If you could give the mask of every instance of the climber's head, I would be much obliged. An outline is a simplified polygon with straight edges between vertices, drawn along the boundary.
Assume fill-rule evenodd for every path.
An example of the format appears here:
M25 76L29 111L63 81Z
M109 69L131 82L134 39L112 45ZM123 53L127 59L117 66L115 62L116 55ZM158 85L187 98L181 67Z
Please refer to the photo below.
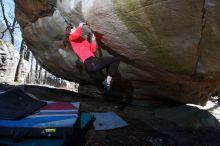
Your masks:
M72 24L68 24L66 28L66 34L71 34L75 32L76 28L77 27L70 25Z
M76 29L77 28L73 27L70 32L70 34L74 33Z
M72 25L67 25L66 28L66 33L64 34L70 34L72 27L73 29Z

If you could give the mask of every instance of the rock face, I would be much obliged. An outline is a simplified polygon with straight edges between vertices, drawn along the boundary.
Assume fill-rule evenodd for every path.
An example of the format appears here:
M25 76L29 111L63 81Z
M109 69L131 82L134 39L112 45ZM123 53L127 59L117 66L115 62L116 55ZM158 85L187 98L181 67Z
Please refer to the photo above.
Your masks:
M54 74L63 78L80 83L79 93L84 91L90 95L95 92L99 93L98 87L100 83L104 78L103 73L87 73L83 67L80 71L75 64L76 57L71 50L67 50L63 49L62 41L66 24L65 21L77 25L82 21L87 21L98 39L100 48L98 50L97 56L115 56L121 60L120 68L120 74L114 82L115 92L122 92L135 98L145 98L150 97L167 98L186 103L204 104L207 99L210 92L218 87L220 80L220 58L218 57L220 53L220 18L219 11L220 1L216 0L169 0L137 0L97 0L93 1L89 0L59 0L55 1L49 0L16 0L16 16L22 28L22 32L26 42L31 48L37 59L45 68ZM85 27L84 31L85 33L89 30Z
M17 67L19 59L19 54L16 50L13 45L7 43L0 39L0 83L5 82L9 83L14 82L15 74Z

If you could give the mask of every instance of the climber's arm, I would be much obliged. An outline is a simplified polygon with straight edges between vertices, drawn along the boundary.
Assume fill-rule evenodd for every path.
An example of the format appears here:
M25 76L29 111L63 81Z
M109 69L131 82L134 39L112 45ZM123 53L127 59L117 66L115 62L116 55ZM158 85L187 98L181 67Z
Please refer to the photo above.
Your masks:
M97 47L95 35L93 33L92 36L91 48L90 48L92 52L96 52L96 47Z
M74 32L72 33L70 33L69 38L70 41L73 41L77 39L81 36L82 30L82 26L86 23L81 22ZM71 31L72 31L72 30L71 29Z
M69 40L72 41L76 40L77 39L81 36L82 28L81 27L77 27L75 31L69 35Z

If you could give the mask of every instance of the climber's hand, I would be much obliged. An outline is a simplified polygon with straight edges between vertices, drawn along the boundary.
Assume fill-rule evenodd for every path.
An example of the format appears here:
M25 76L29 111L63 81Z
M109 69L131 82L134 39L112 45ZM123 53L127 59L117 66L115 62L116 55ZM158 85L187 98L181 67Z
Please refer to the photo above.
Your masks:
M96 38L94 34L92 34L92 40L95 40Z
M82 22L79 24L79 27L83 27L81 26L86 25L86 23Z

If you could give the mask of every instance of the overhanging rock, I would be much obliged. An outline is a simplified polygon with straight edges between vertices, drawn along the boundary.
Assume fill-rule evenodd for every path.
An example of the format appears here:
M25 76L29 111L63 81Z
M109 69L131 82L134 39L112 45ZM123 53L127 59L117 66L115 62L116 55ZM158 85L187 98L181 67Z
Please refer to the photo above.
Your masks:
M209 93L219 85L220 65L219 51L220 43L220 18L219 11L220 2L216 0L206 0L202 1L194 0L187 1L179 0L166 1L162 0L153 1L119 0L97 0L93 1L89 0L59 0L55 1L47 0L42 1L16 0L16 16L22 28L22 32L26 42L39 62L50 72L65 79L81 83L82 90L78 92L84 91L88 94L100 92L94 85L99 85L104 78L104 71L101 73L88 74L84 69L82 71L78 70L75 64L76 57L71 50L67 50L63 49L62 41L66 24L65 20L75 25L82 21L87 21L98 38L100 48L98 49L97 56L115 56L121 60L120 69L121 76L118 76L114 83L115 91L123 92L135 98L143 98L152 97L167 98L186 103L204 104L207 99ZM84 32L88 31L85 27Z

